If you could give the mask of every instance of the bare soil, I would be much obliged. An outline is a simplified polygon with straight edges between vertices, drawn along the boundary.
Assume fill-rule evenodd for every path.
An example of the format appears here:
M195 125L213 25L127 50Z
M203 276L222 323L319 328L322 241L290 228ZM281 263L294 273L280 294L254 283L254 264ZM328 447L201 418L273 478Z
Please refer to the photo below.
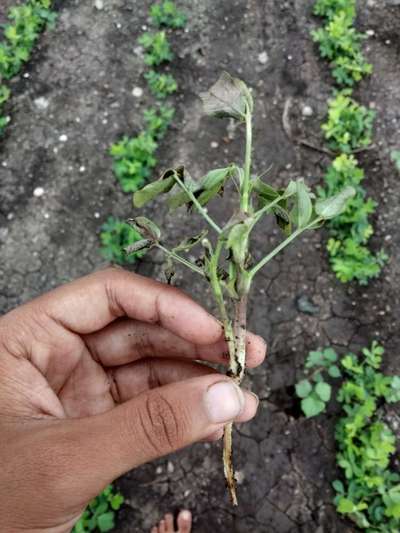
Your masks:
M269 356L263 368L249 372L248 383L262 399L257 420L235 429L236 461L240 476L238 509L230 507L223 480L220 445L201 444L131 472L117 482L126 497L116 530L121 533L146 532L164 512L186 507L194 511L194 532L323 533L354 531L354 526L341 521L333 508L331 482L338 474L335 467L334 434L337 406L326 416L304 420L293 394L307 351L331 344L341 352L358 349L377 339L386 347L386 371L400 372L398 317L400 313L400 195L399 176L389 158L390 150L400 147L399 8L393 0L359 1L359 27L374 32L366 44L366 54L374 66L374 75L356 90L358 100L377 109L375 148L359 156L367 173L366 188L380 204L375 221L374 249L385 248L391 259L380 278L366 287L340 284L329 269L325 248L326 235L320 231L303 237L259 276L251 298L250 327L269 341ZM98 228L110 214L126 218L132 214L131 198L120 191L112 172L108 146L122 135L140 131L142 111L151 101L146 92L139 100L132 95L133 87L145 87L142 61L135 42L147 23L149 0L108 0L103 10L96 9L92 0L58 0L59 18L55 29L44 34L29 66L12 84L14 95L9 108L13 120L0 144L0 310L4 312L50 288L106 265L99 254ZM320 146L320 129L333 83L326 65L321 61L308 33L317 22L311 15L312 0L222 0L186 1L189 23L186 32L172 36L177 57L171 68L180 85L175 124L159 152L160 168L182 161L197 176L216 165L238 160L242 155L242 131L228 135L227 122L204 119L197 94L211 85L223 68L243 78L253 87L257 102L255 168L260 171L273 164L270 179L275 185L303 175L311 185L318 184L329 160L325 154L299 146L294 140L303 137ZM164 226L173 243L202 222L186 219L184 212L170 217L158 203L147 212ZM212 310L212 300L201 281L185 273L178 275L177 284ZM280 235L272 224L263 226L256 235L256 256L279 241ZM146 274L162 278L160 257L154 254L137 268ZM295 139L288 139L281 124L286 99L293 98L290 117ZM211 209L218 220L227 215L217 203ZM314 115L305 119L301 111L305 105L311 106ZM305 313L298 301L312 303L312 314ZM43 186L45 193L40 198L33 195L34 188ZM0 20L11 2L2 0ZM267 53L268 61L261 64L258 54Z

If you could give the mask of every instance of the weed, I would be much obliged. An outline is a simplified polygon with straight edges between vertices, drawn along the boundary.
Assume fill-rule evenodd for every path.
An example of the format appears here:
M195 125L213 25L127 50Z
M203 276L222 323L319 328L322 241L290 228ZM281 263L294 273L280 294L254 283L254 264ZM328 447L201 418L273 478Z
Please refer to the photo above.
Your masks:
M126 246L141 239L140 234L133 228L125 222L110 216L101 228L100 241L101 239L101 253L105 259L111 262L122 265L124 264L133 263L143 255L139 252L128 256L122 251Z
M326 19L331 20L340 12L344 12L347 18L351 20L355 19L356 11L356 0L318 0L315 4L313 9L313 13L318 16L328 18Z
M148 83L151 93L158 99L164 99L170 95L177 91L178 86L176 81L171 74L161 74L153 70L149 70L151 71L146 72L144 76Z
M152 67L161 65L163 63L172 61L174 57L166 34L163 30L159 32L155 33L146 32L139 38L138 42L145 49L144 61L147 65Z
M124 501L123 496L119 493L115 492L111 484L98 496L91 501L78 522L75 525L72 533L87 533L95 531L99 531L103 533L111 531L115 526L115 512L119 510Z
M176 29L183 28L186 23L186 17L184 13L178 9L174 2L169 0L165 0L161 2L153 5L150 9L150 16L152 21L156 26L161 27L163 26L169 28Z
M199 180L194 180L184 167L167 170L158 181L149 184L134 194L134 205L140 208L160 195L170 193L168 204L171 210L184 205L190 210L197 210L217 236L209 239L207 230L188 238L170 250L161 241L161 230L151 221L143 217L138 217L129 221L143 236L142 241L128 248L128 252L153 248L160 248L167 256L167 281L172 281L174 263L183 264L208 281L220 312L230 355L229 375L239 383L244 375L246 352L246 324L248 295L255 275L282 250L305 231L316 229L326 220L330 220L344 211L347 201L355 192L350 186L331 198L317 200L302 179L290 182L286 188L276 189L252 174L252 132L253 98L247 86L242 81L224 73L208 92L202 94L205 113L221 118L229 118L245 124L246 134L244 165L231 164L227 167L210 170ZM284 234L282 242L255 264L250 252L250 235L255 226L268 214L275 217ZM236 208L232 216L222 227L214 221L205 208L212 199L220 199L228 182L233 182L238 193ZM224 469L232 501L236 504L235 478L232 462L232 425L228 425L225 431L224 444ZM184 256L197 246L202 250L196 263Z

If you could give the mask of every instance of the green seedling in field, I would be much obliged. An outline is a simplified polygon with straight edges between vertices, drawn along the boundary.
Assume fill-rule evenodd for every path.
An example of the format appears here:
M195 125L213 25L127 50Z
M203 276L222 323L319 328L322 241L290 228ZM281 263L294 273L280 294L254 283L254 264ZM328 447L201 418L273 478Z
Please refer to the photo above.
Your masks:
M54 23L55 15L51 10L51 0L29 0L24 4L18 5L11 8L8 13L8 18L10 22L4 25L4 39L0 46L0 75L5 79L9 79L16 75L30 58L31 52L40 34L47 25Z
M358 165L357 161L353 155L342 154L335 159L328 169L324 179L325 184L323 188L318 188L318 195L322 198L334 195L346 185L352 186L357 193L348 203L345 211L329 223L330 237L327 246L333 269L340 281L345 282L356 280L364 286L370 279L378 276L387 258L386 254L382 251L375 254L370 251L366 245L373 233L373 228L368 218L375 212L376 204L372 199L366 197L366 192L363 188L364 172Z
M146 131L133 138L124 137L123 139L111 146L110 153L114 160L113 167L114 172L124 192L134 192L140 188L150 176L152 170L156 164L155 152L157 148L157 143L152 135Z
M114 488L110 485L98 496L93 500L90 503L79 520L74 527L72 533L81 533L98 532L105 533L111 531L115 528L115 514L120 508L124 501L124 499L122 495L114 491Z
M127 256L123 251L125 247L141 239L140 234L133 228L125 222L110 216L102 226L100 235L101 245L101 253L104 258L110 262L122 265L127 264L131 264L135 262L143 256L140 252L138 253Z
M185 14L177 8L176 4L173 1L165 0L163 2L157 3L150 7L150 16L152 21L156 26L161 27L163 26L169 28L176 29L183 28L185 25L187 20Z
M400 475L391 469L391 460L396 450L395 436L383 419L383 405L400 401L400 376L386 376L380 372L384 350L374 341L370 349L362 349L362 355L358 357L351 353L344 356L340 362L340 370L336 365L326 368L332 378L344 378L336 399L341 404L342 412L336 427L337 463L343 474L343 479L332 482L336 495L334 502L339 513L345 516L355 523L357 527L371 533L394 533L400 530ZM317 365L317 372L326 372L323 368L319 371L317 358L325 353L332 362L336 353L329 348L321 352L311 352L306 364L310 368ZM302 400L302 409L306 416L311 417L320 413L323 409L310 409ZM305 382L308 380L303 380L295 386L300 398L307 392ZM315 361L312 366L309 361Z
M159 105L159 106L150 108L144 111L144 121L146 128L146 132L152 136L156 141L160 141L164 136L171 123L175 113L175 111L173 107L166 105Z
M138 40L139 44L145 49L144 62L149 66L154 67L173 60L174 56L171 49L166 33L162 31L155 33L146 32Z
M344 12L347 18L352 21L354 20L356 13L356 0L318 0L315 4L313 9L313 13L318 16L324 17L329 20L331 20L340 12Z
M351 91L346 90L337 93L335 97L329 101L328 121L322 127L329 147L336 152L350 153L356 150L368 147L372 142L372 130L375 117L375 112L359 104L351 98Z
M0 135L1 135L9 121L9 117L5 116L2 115L2 109L5 103L9 100L10 96L10 91L7 86L3 85L0 84Z
M178 86L176 81L171 74L161 74L153 70L149 70L151 71L146 72L144 76L148 83L151 92L156 98L161 100L166 98L170 95L177 91Z
M357 82L361 81L363 77L372 73L372 65L367 62L362 54L361 45L366 36L358 32L353 26L354 12L354 3L350 3L349 9L340 9L335 13L327 8L325 13L330 13L326 26L313 31L312 36L313 40L319 45L319 49L322 57L330 61L332 69L332 74L339 85L352 86ZM319 12L324 10L318 2L317 4Z
M217 305L223 325L229 353L229 374L238 384L242 381L246 360L247 305L251 287L257 273L263 268L287 246L306 231L314 230L344 211L348 200L354 196L354 189L349 186L332 198L316 200L303 180L292 181L285 187L278 189L263 181L260 175L252 171L252 135L253 97L245 83L224 73L211 89L201 95L206 114L221 118L228 118L244 125L246 138L243 163L206 171L202 178L194 179L184 167L169 169L158 179L135 193L133 198L135 207L140 208L160 196L168 195L167 203L171 210L184 206L191 212L196 210L208 226L199 235L189 236L176 246L168 248L161 237L162 233L155 223L143 217L137 217L128 221L142 236L143 240L127 248L127 253L157 248L163 250L167 258L166 277L171 282L176 264L182 264L201 276L208 282ZM268 215L274 217L283 233L283 239L275 249L266 252L258 261L253 255L250 246L252 230ZM208 211L208 204L213 201L221 205L223 192L229 187L234 189L237 199L236 206L230 217L222 223L217 223ZM225 429L223 458L225 474L233 504L237 504L235 476L232 461L232 424ZM191 256L198 249L198 261L192 261Z

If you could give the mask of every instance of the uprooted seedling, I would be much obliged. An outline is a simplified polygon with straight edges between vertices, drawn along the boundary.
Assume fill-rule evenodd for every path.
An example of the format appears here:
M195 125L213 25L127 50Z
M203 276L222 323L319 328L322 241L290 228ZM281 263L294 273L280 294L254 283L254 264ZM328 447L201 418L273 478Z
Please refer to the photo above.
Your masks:
M333 197L316 200L302 178L291 182L285 188L277 189L264 182L259 175L252 173L252 131L253 99L250 91L243 81L224 73L209 91L201 95L206 113L219 118L230 118L245 125L246 137L244 162L243 166L232 163L227 167L209 171L200 180L195 180L184 167L168 170L156 181L149 184L134 194L134 204L138 209L162 194L170 194L167 201L171 210L185 205L190 213L195 210L202 216L212 231L213 237L209 236L207 228L198 235L187 238L172 249L167 248L161 238L161 230L151 221L144 217L137 217L129 221L142 235L143 239L127 247L127 254L154 248L162 249L167 258L166 275L169 283L173 276L175 263L183 264L204 278L210 286L219 310L229 351L229 368L228 375L238 383L242 382L246 360L247 303L251 286L256 274L281 251L305 231L317 229L326 221L342 213L355 191L350 187L344 189ZM253 230L268 215L274 216L284 235L279 245L263 257L259 262L255 262L251 254L250 237ZM228 183L232 181L237 192L237 206L229 220L220 225L210 215L205 206L213 199L222 203L222 195ZM235 475L232 460L232 423L225 427L223 459L225 475L233 504L237 504ZM188 255L196 247L202 252L194 263Z

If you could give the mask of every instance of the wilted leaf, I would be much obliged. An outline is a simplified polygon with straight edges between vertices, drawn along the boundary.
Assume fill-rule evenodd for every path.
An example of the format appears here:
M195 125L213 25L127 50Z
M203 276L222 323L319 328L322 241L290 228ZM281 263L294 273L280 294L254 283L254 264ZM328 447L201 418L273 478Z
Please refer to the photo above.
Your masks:
M297 225L300 229L306 227L310 220L312 215L312 203L309 191L303 180L299 179L296 183L297 203L296 205Z
M348 200L354 197L356 193L355 189L352 187L345 187L340 193L325 200L318 200L315 205L315 210L317 214L324 219L327 220L331 219L339 215L344 212L347 206Z
M217 185L225 182L230 175L232 171L232 166L229 167L212 170L203 177L200 182L200 187L205 190L213 188Z
M206 114L222 118L233 118L240 121L244 121L246 117L246 110L248 107L251 113L253 106L253 102L251 94L245 83L239 79L233 77L224 71L217 82L206 92L199 94L203 101L204 109Z
M124 248L125 253L128 255L147 249L149 249L154 243L154 241L149 239L145 239L138 241Z
M279 192L275 189L261 180L258 176L252 183L253 187L253 189L257 191L261 197L269 202L271 202L276 199L279 195Z
M188 251L201 242L207 234L209 230L203 230L202 232L195 236L184 240L175 247L174 247L173 251L176 252L184 251Z
M278 226L280 227L286 236L290 236L292 229L292 225L290 216L287 210L279 204L273 207L273 211L275 215ZM284 203L286 202L281 202Z
M135 229L144 237L154 241L158 241L161 235L161 231L155 223L145 217L140 216L133 219L129 219L127 222Z
M149 184L140 190L134 193L133 198L134 207L141 208L159 195L170 191L176 183L173 175L177 175L180 179L184 178L184 167L180 167L176 169L169 169L163 173L163 175L156 181Z
M236 263L243 266L246 260L247 248L248 248L247 244L250 230L251 230L251 219L247 219L246 221L238 223L231 228L229 232L226 244L226 248L231 251L234 259Z

